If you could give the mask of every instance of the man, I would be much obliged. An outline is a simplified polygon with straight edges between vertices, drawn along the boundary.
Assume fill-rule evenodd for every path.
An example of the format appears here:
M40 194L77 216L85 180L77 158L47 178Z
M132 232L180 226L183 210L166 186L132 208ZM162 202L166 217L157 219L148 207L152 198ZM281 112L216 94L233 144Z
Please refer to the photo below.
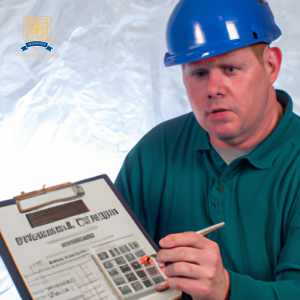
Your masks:
M292 99L283 91L275 91L273 85L279 73L281 61L280 49L266 46L281 35L267 3L261 0L238 1L234 0L181 0L175 8L169 20L167 31L168 52L165 58L166 66L181 64L184 83L194 112L161 124L148 133L133 149L127 157L116 181L116 185L149 233L162 248L158 255L162 262L176 262L165 269L170 287L184 292L184 298L221 300L228 299L300 299L300 118L292 112ZM224 221L226 226L204 237L192 232Z

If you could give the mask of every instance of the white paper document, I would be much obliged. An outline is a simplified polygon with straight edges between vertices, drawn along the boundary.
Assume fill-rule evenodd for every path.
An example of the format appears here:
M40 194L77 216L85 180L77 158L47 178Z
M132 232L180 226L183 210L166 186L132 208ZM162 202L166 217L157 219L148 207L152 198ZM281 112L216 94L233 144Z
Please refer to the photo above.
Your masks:
M55 221L49 221L49 216L44 217L49 211L49 206L38 210L39 214L35 215L36 211L21 214L15 204L0 209L0 227L3 237L33 299L38 300L94 300L98 299L115 300L134 300L138 299L149 300L164 300L179 299L181 292L168 289L165 276L155 259L156 252L107 183L104 178L80 184L86 194L67 203L74 203L79 200L87 208L87 212L58 220L59 208L66 209L64 205L56 204L51 206L56 208ZM27 215L34 215L34 221L29 221ZM69 212L61 211L62 216ZM35 225L47 222L43 225Z

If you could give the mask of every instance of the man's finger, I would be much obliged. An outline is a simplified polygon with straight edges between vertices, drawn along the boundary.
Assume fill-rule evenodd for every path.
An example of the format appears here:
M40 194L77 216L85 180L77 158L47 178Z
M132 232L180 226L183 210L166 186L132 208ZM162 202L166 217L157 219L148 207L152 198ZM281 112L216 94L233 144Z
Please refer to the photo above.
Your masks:
M166 249L160 250L157 255L160 261L165 262L187 262L196 264L200 264L201 253L200 250L194 248L184 247L178 247L180 248Z
M158 259L164 263L169 262L175 263L178 262L185 262L197 265L203 265L211 267L216 267L220 259L220 254L216 251L211 251L203 250L187 247L179 247L177 248L160 250L157 255Z
M168 279L168 283L171 289L182 291L187 293L191 295L192 296L194 295L199 297L200 298L204 297L208 295L210 291L209 291L208 287L203 284L200 284L196 279L192 279L176 277L171 277L169 278Z
M162 239L161 239L159 243L162 248L187 247L191 247L201 249L209 245L214 242L209 240L203 236L194 232L185 232L183 233L169 235Z
M204 267L202 266L184 262L177 262L166 268L165 273L169 278L174 277L183 277L191 279L195 279L210 280L214 275L213 270L215 269L206 266Z

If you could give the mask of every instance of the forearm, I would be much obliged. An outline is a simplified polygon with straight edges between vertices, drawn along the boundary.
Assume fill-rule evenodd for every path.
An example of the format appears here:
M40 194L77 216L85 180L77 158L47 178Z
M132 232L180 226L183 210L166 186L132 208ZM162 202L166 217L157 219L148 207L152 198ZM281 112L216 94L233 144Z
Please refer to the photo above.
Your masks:
M300 289L299 280L286 280L267 282L256 280L246 275L242 275L231 271L228 271L230 278L230 300L254 300L252 299L261 300L259 299L266 300L264 299L273 300L281 300L300 299Z
M266 282L254 279L246 275L242 275L231 271L228 271L230 278L230 289L227 300L254 300L281 300L300 299L300 289L299 280L283 280L270 282ZM183 292L182 300L192 300L191 296Z

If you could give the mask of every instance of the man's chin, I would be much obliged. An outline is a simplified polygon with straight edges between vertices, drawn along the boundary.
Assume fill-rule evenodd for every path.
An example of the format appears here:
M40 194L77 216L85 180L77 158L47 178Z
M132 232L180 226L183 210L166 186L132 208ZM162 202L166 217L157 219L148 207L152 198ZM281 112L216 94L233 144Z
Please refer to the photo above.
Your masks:
M210 131L210 134L216 138L217 139L223 141L231 140L237 138L237 134L236 132L228 131Z

